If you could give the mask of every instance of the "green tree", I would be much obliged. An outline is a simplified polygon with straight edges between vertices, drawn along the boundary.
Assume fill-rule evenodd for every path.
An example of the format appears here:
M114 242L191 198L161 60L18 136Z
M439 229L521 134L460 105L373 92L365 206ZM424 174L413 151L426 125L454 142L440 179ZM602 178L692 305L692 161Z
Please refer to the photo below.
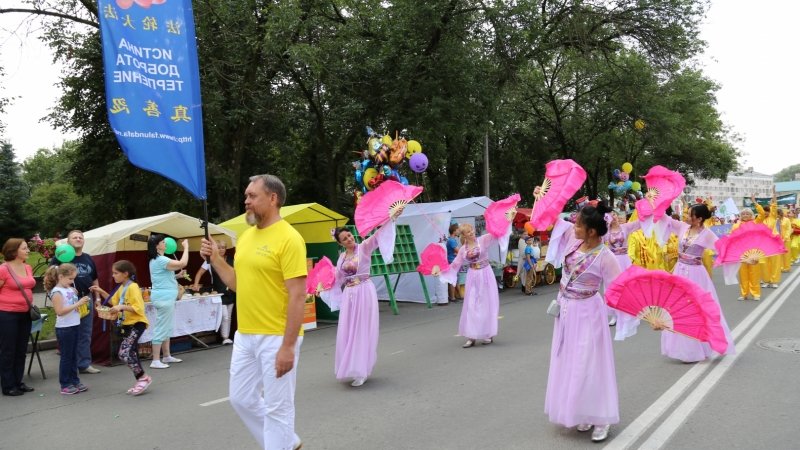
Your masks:
M12 145L0 140L0 242L4 242L11 237L28 238L31 231L24 206L28 196L26 187L22 181L20 166L14 159L15 155Z
M785 168L780 171L774 175L774 181L777 182L794 181L796 180L795 176L800 173L800 164L796 164Z

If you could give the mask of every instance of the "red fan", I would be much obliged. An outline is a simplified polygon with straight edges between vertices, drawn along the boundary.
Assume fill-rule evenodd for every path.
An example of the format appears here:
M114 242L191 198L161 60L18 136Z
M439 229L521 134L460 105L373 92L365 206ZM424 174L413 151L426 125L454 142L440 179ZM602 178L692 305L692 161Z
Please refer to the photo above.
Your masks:
M609 306L646 321L654 328L675 332L710 344L712 349L721 354L726 351L728 344L721 322L721 314L719 306L710 294L688 279L657 270L647 270L638 266L631 266L618 276L605 292L606 300Z
M530 221L535 230L544 230L554 223L566 204L583 184L587 176L585 170L570 158L563 160L554 160L547 163L545 177L541 190L534 203Z
M331 261L327 256L323 256L320 261L315 264L313 268L309 272L306 281L306 292L310 295L316 295L320 292L330 289L333 285L335 280L335 269Z
M728 263L739 263L754 258L758 259L770 256L786 253L786 249L780 236L776 235L765 225L750 221L743 223L729 235L724 236L716 241L717 256L714 265L718 266Z
M382 183L374 190L369 192L362 197L356 208L354 220L357 230L361 236L366 236L375 228L389 221L392 216L397 213L399 207L403 207L421 193L423 188L418 186L406 185L390 180Z
M420 255L420 264L417 268L417 271L424 275L438 275L440 272L445 271L450 267L446 256L446 251L440 244L432 243L427 246Z
M680 173L670 170L662 166L656 165L649 170L647 175L643 176L646 182L647 190L643 199L638 200L635 205L639 218L642 219L653 216L656 221L661 218L674 199L681 195L685 185L685 179Z
M504 235L508 232L509 224L516 215L516 206L521 198L519 194L513 194L505 199L493 202L487 208L484 213L486 229L491 235L498 238Z

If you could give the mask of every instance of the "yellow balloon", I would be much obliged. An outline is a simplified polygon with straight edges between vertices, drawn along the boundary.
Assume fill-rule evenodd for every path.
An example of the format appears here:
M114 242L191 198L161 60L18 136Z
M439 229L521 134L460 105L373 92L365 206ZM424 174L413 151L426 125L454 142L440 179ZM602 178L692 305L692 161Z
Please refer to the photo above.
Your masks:
M381 141L384 144L388 146L391 146L393 142L393 139L388 135L384 135Z
M645 123L642 119L637 119L634 123L634 125L635 129L640 131L645 128L646 124Z
M363 174L363 181L364 187L365 185L368 190L372 190L373 188L369 185L369 181L371 180L378 175L378 173L376 169L372 167L370 167L365 170Z
M406 151L406 159L410 159L413 154L422 152L422 148L420 143L418 141L412 140L408 141Z
M632 163L626 162L622 165L622 171L626 173L631 173L633 169Z
M624 182L620 181L618 182L617 183L618 186L623 186L624 184Z

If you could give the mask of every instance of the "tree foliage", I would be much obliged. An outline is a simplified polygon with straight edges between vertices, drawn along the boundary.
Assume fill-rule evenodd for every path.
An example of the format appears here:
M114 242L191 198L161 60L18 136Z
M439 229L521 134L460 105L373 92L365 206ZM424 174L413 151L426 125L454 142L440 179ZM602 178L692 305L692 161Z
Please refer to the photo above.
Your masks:
M21 172L19 164L14 160L15 154L11 144L0 141L0 242L5 242L8 238L15 237L25 238L30 232L29 223L24 206L28 196L27 190L21 178Z
M774 182L796 181L795 175L800 174L800 164L796 164L787 167L783 169L774 175Z
M492 197L519 191L526 193L542 179L544 162L554 158L574 158L588 170L587 194L602 194L613 169L630 160L640 176L654 163L708 177L723 177L736 166L735 140L723 125L715 108L717 85L691 66L690 60L704 45L697 32L708 2L693 0L614 0L553 1L401 0L292 0L277 2L243 0L235 2L194 2L204 110L209 202L212 220L227 219L241 210L241 194L250 174L267 172L279 174L286 182L291 203L317 201L344 213L351 212L352 166L364 144L364 125L391 133L406 127L422 144L430 162L429 170L415 181L425 185L427 201L482 194L483 143L489 139ZM99 37L96 28L95 4L86 0L22 0L32 12L59 11L62 15L35 16L45 24L48 42L69 68L61 83L64 94L49 120L55 125L81 133L69 172L73 180L88 172L99 182L75 184L76 193L89 198L86 208L95 220L108 221L176 210L198 215L200 206L171 182L132 167L120 152L107 124ZM648 125L641 131L631 126L638 118Z

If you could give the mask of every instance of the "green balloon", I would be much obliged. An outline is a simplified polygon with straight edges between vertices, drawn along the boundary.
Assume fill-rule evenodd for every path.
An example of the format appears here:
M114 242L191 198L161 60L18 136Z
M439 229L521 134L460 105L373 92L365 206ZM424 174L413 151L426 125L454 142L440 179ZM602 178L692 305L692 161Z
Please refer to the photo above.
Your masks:
M66 244L62 244L57 246L54 253L57 259L62 263L66 263L70 262L74 259L75 255L75 249L70 245Z
M165 254L174 254L177 249L177 245L176 241L172 238L171 237L167 237L163 240L165 241Z
M631 187L633 191L640 191L641 189L641 183L639 182L633 182Z

